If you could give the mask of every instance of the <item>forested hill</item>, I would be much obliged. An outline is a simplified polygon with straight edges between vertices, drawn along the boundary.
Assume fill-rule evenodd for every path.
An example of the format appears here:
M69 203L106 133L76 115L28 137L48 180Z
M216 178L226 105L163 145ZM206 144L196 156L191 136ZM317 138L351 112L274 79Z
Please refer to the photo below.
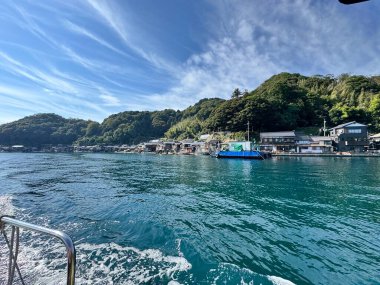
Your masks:
M229 101L216 98L210 99L204 99L182 111L168 110L150 112L128 111L112 115L104 120L101 124L96 122L73 119L65 119L55 114L39 114L0 126L0 144L19 144L30 145L53 144L68 144L75 143L91 145L96 144L134 144L156 138L165 137L172 139L194 138L203 133L221 130L225 130L237 132L246 130L248 120L254 132L288 130L307 127L321 128L324 117L329 127L345 122L355 120L368 125L372 132L380 132L380 76L355 76L344 74L338 77L329 76L313 76L309 77L298 74L281 73L270 78L256 89L250 92L246 91L234 90ZM214 94L220 96L226 94Z
M60 144L71 144L86 134L86 129L91 121L86 121L78 119L67 119L55 114L37 114L35 115L26 117L11 123L0 125L0 145L10 145L21 144L27 146L39 146L47 144L51 144L55 145Z

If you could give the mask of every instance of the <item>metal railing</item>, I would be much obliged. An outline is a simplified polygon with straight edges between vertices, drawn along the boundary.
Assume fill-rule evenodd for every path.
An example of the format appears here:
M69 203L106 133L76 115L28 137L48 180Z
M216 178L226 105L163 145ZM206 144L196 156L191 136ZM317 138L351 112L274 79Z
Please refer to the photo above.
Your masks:
M10 251L10 259L9 272L11 269L11 265L13 261L14 263L13 274L15 267L20 275L20 279L22 280L20 270L16 262L17 262L19 231L20 228L29 230L49 235L57 238L62 241L66 248L67 256L67 285L75 285L75 276L76 254L75 248L71 238L65 233L59 230L55 230L40 226L18 220L8 216L0 216L0 228L4 228L5 225L8 225L12 227L12 231L11 244L8 241L4 231L3 233L9 247ZM13 247L14 243L13 241L15 231L16 233L16 250L13 254Z

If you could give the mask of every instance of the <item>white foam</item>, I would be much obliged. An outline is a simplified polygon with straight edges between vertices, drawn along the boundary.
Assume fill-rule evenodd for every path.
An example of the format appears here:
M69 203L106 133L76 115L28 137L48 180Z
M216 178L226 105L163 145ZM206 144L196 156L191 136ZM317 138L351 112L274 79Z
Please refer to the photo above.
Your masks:
M191 264L182 256L174 256L164 255L160 250L154 249L141 250L133 247L124 247L114 243L93 244L85 243L76 245L77 255L77 262L76 283L81 284L124 284L131 285L164 280L172 285L178 285L177 276L179 273L191 269ZM37 235L29 235L27 244L22 243L18 261L21 270L28 284L49 284L53 285L65 284L66 272L66 268L65 249L60 243L53 239L43 239ZM0 264L6 266L1 266L0 271L0 284L5 283L6 269L7 259L7 255L0 255ZM0 240L0 251L7 252L5 245Z
M292 282L283 278L275 276L267 276L269 280L274 284L272 285L294 285L296 284Z
M123 247L114 243L96 245L84 243L77 246L78 258L82 264L91 257L91 266L84 266L88 268L83 274L82 278L94 281L100 277L99 284L103 284L107 279L114 280L122 279L123 284L136 284L145 283L155 279L159 279L164 277L171 279L175 282L177 272L186 271L191 269L191 265L184 257L178 256L169 256L165 255L160 251L156 249L150 249L142 250L132 247ZM98 284L93 282L87 283L84 280L83 284ZM81 264L77 267L81 268Z
M97 285L104 284L123 284L130 285L150 283L163 283L168 281L167 285L181 285L178 281L178 275L191 269L192 265L188 262L181 251L181 239L176 239L177 256L166 255L158 249L149 249L141 250L137 248L123 246L113 243L92 244L88 243L76 244L77 256L77 262L76 283ZM65 284L66 274L66 264L65 249L59 241L51 238L44 238L35 233L23 232L18 264L27 284L39 284L56 285ZM296 285L292 282L278 276L267 276L256 273L246 268L242 268L233 264L223 263L214 269L210 269L207 280L208 284L216 284L232 282L232 276L238 278L234 284L249 285L264 283L270 282L274 285ZM0 198L0 214L14 215L15 211L12 201L12 196L3 194ZM6 283L8 254L0 254L0 284ZM0 237L0 252L4 253L8 252L4 239ZM25 213L17 208L16 212L22 216L26 218ZM48 227L48 222L43 219L44 225Z
M172 280L170 281L169 281L167 285L180 285L182 284L176 281Z
M160 282L161 277L172 285L178 284L177 275L181 272L190 270L192 266L184 257L180 249L182 240L176 240L178 256L169 256L157 249L151 249L141 250L134 247L126 247L113 243L92 244L86 243L76 244L77 258L76 284L125 284L129 285L145 283L152 281ZM47 284L56 285L65 284L66 274L66 259L64 246L57 239L45 237L37 233L22 230L18 263L27 284ZM2 195L0 199L0 215L13 215L17 213L18 219L27 220L27 214L20 209L14 209L11 195ZM0 255L0 284L6 283L8 256L8 249L5 243L4 238L0 237L0 252L5 253ZM40 217L38 223L48 227L48 221ZM9 237L9 228L7 228Z
M269 276L253 272L252 270L245 268L240 267L234 264L228 263L220 263L216 269L211 269L207 277L208 283L215 285L220 284L238 284L243 285L266 284L271 283L274 285L296 285L290 281L280 277L274 276Z
M14 208L12 202L12 196L10 195L4 195L0 196L0 215L10 215L10 216L14 215Z

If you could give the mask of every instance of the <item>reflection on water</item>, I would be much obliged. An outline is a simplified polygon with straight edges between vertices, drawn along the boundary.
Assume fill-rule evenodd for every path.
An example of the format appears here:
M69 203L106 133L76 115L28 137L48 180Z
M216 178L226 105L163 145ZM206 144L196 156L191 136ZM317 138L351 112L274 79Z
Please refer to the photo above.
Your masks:
M220 160L209 157L106 154L0 154L1 210L13 208L17 217L32 222L65 230L75 239L78 251L78 277L81 284L172 284L253 284L370 284L380 281L379 267L380 261L378 234L380 230L380 160L373 158L276 158L267 161ZM37 278L39 272L51 284L58 284L52 279L56 268L64 271L64 261L49 261L38 245L39 238L32 242L29 236L25 234L23 266L31 272L30 278ZM27 264L27 253L44 260L37 266ZM45 248L54 247L50 254L55 253L54 241L45 241Z

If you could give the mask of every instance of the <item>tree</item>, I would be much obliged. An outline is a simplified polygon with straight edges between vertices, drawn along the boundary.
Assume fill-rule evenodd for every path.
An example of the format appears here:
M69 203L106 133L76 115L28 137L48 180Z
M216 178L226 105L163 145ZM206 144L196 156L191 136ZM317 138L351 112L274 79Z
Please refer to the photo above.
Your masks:
M92 136L96 136L101 134L101 128L99 123L95 122L90 122L87 127L86 129L86 133L85 135L89 137Z
M242 94L240 90L238 89L240 88L236 88L236 90L235 88L232 94L231 97L233 99L239 98Z
M380 131L380 95L379 95L374 99L373 99L370 105L369 111L372 119L372 124L375 131Z

